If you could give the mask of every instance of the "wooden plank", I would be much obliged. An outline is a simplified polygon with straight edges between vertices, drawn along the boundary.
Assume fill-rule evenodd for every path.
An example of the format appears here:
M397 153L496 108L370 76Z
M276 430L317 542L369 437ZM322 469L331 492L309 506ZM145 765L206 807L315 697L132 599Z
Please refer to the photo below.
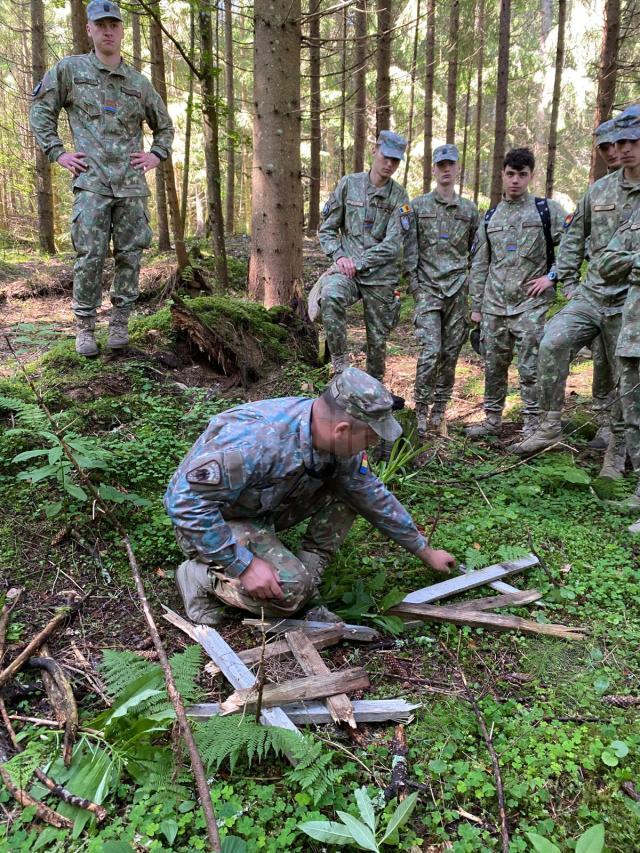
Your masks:
M324 675L332 673L309 638L301 629L286 633L286 641L298 663L306 675ZM357 728L350 699L345 693L340 693L326 698L325 704L335 723L345 722L353 729Z
M535 565L539 563L535 555L531 554L524 557L472 571L457 577L453 577L429 587L424 588L411 593L404 598L402 604L424 604L455 595L461 592L491 583Z
M640 533L640 519L627 527L628 532L634 534Z
M326 648L339 642L343 637L343 624L333 624L326 629L315 631L307 635L315 648L320 649ZM291 655L291 650L286 640L276 640L267 643L264 649L264 658L268 659ZM260 645L237 653L239 657L248 667L262 660L263 647ZM222 670L212 661L205 668L206 672L214 677Z
M335 623L289 619L274 620L246 619L242 623L254 628L264 629L268 633L284 633L299 629L307 633L325 630L331 626L338 624L343 627L343 638L360 642L370 642L378 639L380 635L377 630L364 626L342 623Z
M412 704L403 699L387 699L383 700L352 700L354 717L357 723L380 722L408 722L412 715L413 711L419 708L421 704ZM287 703L281 708L293 722L299 725L322 724L332 723L332 718L330 713L323 703L314 701L307 703ZM219 703L201 703L187 707L187 715L194 719L205 720L219 715Z
M215 629L202 625L194 625L168 608L164 607L164 618L173 625L181 630L202 646L212 659L220 668L227 680L236 688L250 688L256 683L256 677L238 657L234 651ZM300 734L297 728L279 707L265 708L261 714L260 720L262 724L285 728Z
M449 607L443 607L424 604L406 604L404 602L389 610L389 613L403 617L417 617L425 621L441 623L448 622L455 624L498 631L518 631L525 634L554 636L560 638L572 640L585 640L584 629L553 624L544 624L514 616L509 616L470 610L459 610Z
M539 591L533 589L529 590L519 590L513 593L509 593L447 604L447 609L459 611L469 611L467 610L480 611L491 610L503 607L516 606L521 606L532 603L540 599L543 595Z
M358 667L322 675L311 676L292 680L281 684L265 684L262 691L262 705L266 708L291 702L327 697L340 693L368 688L370 684L368 676L364 668ZM257 704L258 693L256 687L238 689L219 706L221 714L231 713L245 707L252 708Z

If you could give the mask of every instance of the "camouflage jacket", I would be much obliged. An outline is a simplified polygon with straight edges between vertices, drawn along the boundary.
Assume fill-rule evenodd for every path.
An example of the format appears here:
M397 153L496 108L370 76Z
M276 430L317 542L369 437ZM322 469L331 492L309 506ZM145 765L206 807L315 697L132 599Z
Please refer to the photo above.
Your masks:
M472 311L498 315L513 316L554 301L554 288L549 288L539 296L527 297L527 282L547 274L547 247L541 218L532 195L528 193L516 201L504 199L499 203L488 224L481 220L478 230L469 280ZM566 213L558 203L549 198L548 203L551 220L551 235L555 246L561 241Z
M621 225L629 219L634 211L640 207L640 183L632 183L624 178L623 170L618 170L605 176L594 183L580 201L572 217L567 217L566 232L558 253L556 265L559 278L567 289L575 288L579 283L579 292L588 299L606 307L621 309L626 297L628 286L625 277L605 281L600 273L599 257ZM585 279L580 283L580 269L588 246L589 262Z
M376 187L370 182L368 171L344 176L324 206L318 235L322 249L334 262L345 256L353 260L358 271L357 281L368 284L397 283L399 276L399 263L403 242L403 237L410 227L410 213L407 193L401 185L391 178L383 187Z
M214 417L187 455L170 481L164 500L171 521L204 562L221 564L230 574L239 575L253 558L251 552L237 544L226 521L243 518L271 522L278 508L295 502L305 504L319 490L327 485L342 499L382 532L412 553L417 553L426 543L406 510L370 470L363 454L341 459L313 449L311 431L312 399L295 397L260 401L239 406Z
M66 151L58 132L58 121L61 110L66 109L75 150L86 155L87 170L74 178L72 187L114 197L148 196L149 192L144 174L130 165L130 153L143 150L142 124L145 120L154 133L151 151L164 161L170 154L174 131L166 106L147 78L123 61L116 69L106 66L93 53L65 57L47 72L34 91L30 115L30 124L38 144L53 163Z
M450 297L459 291L466 283L471 259L471 249L479 222L479 213L474 203L455 194L449 203L435 191L418 197L411 202L413 213L410 230L405 240L404 269L408 279L410 292L415 295L420 292L422 296L432 297L436 305L445 297Z
M624 304L622 325L617 344L616 355L631 358L640 358L640 207L627 222L617 231L608 245L599 255L597 273L605 283L627 281L628 293Z

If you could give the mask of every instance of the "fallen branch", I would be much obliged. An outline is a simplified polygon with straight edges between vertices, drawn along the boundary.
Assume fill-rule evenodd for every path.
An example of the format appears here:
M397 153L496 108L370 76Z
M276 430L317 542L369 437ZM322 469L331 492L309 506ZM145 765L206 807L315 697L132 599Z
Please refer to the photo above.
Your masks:
M447 609L458 611L465 611L472 610L475 612L495 609L512 606L521 606L532 603L538 600L542 597L542 593L532 589L475 599L468 601L458 602L446 605Z
M43 682L57 721L64 726L63 749L63 762L66 767L70 766L79 723L76 701L70 684L59 664L43 650L43 655L38 657L31 657L28 662L28 666L41 669Z
M407 794L406 790L408 778L408 764L407 760L408 748L404 726L401 724L396 727L391 749L392 753L392 765L391 780L389 785L384 791L384 796L386 803L395 798L399 801L405 800Z
M5 650L6 632L8 622L11 612L16 605L23 591L22 588L11 587L7 592L0 616L0 667L2 664Z
M361 642L370 642L379 638L379 632L371 627L341 623L336 623L290 619L279 619L264 620L248 618L243 620L243 624L259 630L264 629L268 634L284 633L298 629L310 634L332 628L341 627L343 639Z
M28 793L14 784L9 774L4 767L0 763L0 777L8 791L19 804L26 808L32 806L35 810L35 816L54 827L68 829L72 828L73 822L52 809L48 806L40 801L35 799Z

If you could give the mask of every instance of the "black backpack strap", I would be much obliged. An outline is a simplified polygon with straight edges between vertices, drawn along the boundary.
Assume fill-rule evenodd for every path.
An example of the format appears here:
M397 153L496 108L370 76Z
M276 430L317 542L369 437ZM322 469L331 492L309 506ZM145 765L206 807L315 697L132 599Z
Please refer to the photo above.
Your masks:
M486 240L488 248L488 262L491 263L491 244L488 235L488 225L495 212L497 208L492 206L484 215L483 220L485 232Z
M546 245L546 250L547 272L549 272L555 261L555 248L553 243L553 239L551 231L551 216L547 198L535 197L535 203L542 223Z

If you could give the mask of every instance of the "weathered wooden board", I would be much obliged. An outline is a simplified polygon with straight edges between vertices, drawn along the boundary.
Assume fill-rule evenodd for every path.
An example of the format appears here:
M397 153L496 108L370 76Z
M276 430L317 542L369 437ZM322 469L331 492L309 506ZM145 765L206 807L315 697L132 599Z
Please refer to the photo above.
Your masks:
M503 578L538 564L538 559L531 554L518 559L490 566L454 577L449 578L437 584L410 593L403 599L403 603L412 604L424 604L450 597L464 591L495 582Z
M403 699L386 699L382 700L352 700L354 717L357 723L380 722L406 722L411 718L413 711L422 706L418 704L412 704ZM307 703L289 703L281 707L288 718L298 725L321 724L332 723L332 718L330 713L323 703L314 701ZM187 715L194 719L205 720L219 715L219 703L201 703L187 707Z
M305 675L313 675L332 674L312 642L310 636L299 630L286 633L286 641ZM350 699L344 692L329 697L325 700L325 704L335 723L345 722L352 728L357 728Z
M502 607L517 606L521 606L532 603L538 600L543 596L541 592L533 590L519 590L515 592L447 604L446 609L460 611L481 611L497 609Z
M343 629L343 638L360 642L370 642L379 638L379 631L369 627L342 623L336 623L288 619L275 620L245 619L242 623L254 628L263 629L268 633L283 633L299 629L308 633L327 629L331 626L341 625Z

